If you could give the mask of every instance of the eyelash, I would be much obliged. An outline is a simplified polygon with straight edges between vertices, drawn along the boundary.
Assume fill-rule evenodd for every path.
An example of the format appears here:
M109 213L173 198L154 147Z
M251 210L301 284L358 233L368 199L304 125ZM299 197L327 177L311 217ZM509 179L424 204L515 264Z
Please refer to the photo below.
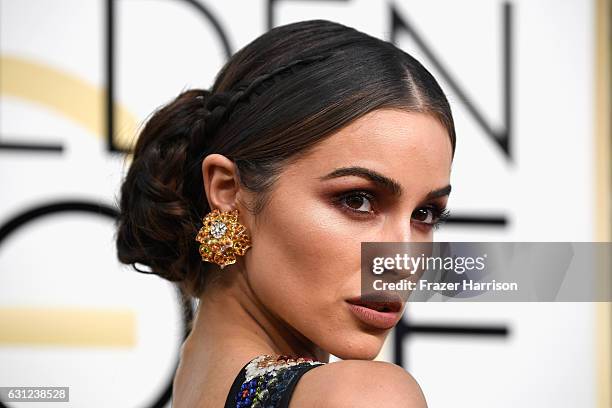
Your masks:
M347 198L358 197L366 198L368 200L372 203L377 200L374 194L366 190L354 190L347 193L342 194L335 199L335 203L343 210L358 216L366 217L370 217L372 213L368 213L356 210L348 206L344 203ZM416 221L417 222L431 227L435 230L449 218L450 214L450 210L435 203L431 204L431 205L420 207L431 211L433 219L436 220L432 223L427 223Z

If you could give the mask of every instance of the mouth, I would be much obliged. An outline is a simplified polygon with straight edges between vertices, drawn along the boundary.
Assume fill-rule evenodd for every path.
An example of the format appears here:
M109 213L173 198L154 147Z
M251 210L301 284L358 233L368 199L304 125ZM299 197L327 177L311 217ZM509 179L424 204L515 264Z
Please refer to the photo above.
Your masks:
M365 307L380 312L385 312L396 313L402 310L402 302L399 297L392 294L378 293L374 295L367 295L358 296L345 300L349 303L355 305Z
M346 300L350 312L362 323L372 328L384 330L388 330L395 326L401 317L402 302L390 297L381 298L377 296L376 300L369 299L365 296L357 296Z

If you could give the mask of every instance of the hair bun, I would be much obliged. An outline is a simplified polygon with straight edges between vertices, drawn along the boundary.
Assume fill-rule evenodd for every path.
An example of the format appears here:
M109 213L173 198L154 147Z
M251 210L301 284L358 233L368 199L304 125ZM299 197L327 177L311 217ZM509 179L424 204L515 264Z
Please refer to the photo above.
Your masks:
M184 282L183 289L190 293L189 288L202 283L185 281L204 274L187 273L195 268L202 268L196 244L193 237L197 234L200 214L207 210L195 206L207 204L202 198L203 187L197 188L184 183L187 162L193 144L200 144L205 137L204 133L206 104L211 95L210 91L203 89L191 89L183 92L170 102L157 110L146 123L139 135L134 150L132 163L121 187L116 245L119 260L140 272L136 264L148 265L153 273L171 281Z

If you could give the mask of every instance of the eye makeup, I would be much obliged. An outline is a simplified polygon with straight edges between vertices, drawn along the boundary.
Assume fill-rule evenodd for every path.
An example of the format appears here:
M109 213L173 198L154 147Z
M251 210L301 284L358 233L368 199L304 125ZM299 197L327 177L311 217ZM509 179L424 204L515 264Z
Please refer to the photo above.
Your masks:
M332 199L333 204L341 210L353 216L364 218L371 218L376 217L380 211L380 204L378 199L376 193L366 189L352 189L339 194ZM450 214L450 210L436 202L418 207L412 214L411 218L417 223L421 225L436 229L447 220Z

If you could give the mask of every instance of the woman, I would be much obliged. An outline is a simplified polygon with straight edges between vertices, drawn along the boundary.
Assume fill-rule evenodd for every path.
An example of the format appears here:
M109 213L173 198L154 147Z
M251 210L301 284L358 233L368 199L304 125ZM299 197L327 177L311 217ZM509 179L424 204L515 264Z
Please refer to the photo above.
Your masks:
M313 20L276 27L238 51L220 71L211 90L188 89L158 111L147 121L137 141L132 164L122 187L117 242L119 260L127 264L147 264L155 274L176 282L184 292L199 299L197 314L181 352L181 360L174 380L173 407L256 407L279 406L304 407L422 407L427 405L418 384L401 366L375 360L388 333L401 317L403 303L372 304L360 300L360 242L365 241L431 241L434 228L445 218L451 165L455 148L455 131L449 103L437 82L419 62L391 44L335 22ZM329 362L330 353L342 361Z

